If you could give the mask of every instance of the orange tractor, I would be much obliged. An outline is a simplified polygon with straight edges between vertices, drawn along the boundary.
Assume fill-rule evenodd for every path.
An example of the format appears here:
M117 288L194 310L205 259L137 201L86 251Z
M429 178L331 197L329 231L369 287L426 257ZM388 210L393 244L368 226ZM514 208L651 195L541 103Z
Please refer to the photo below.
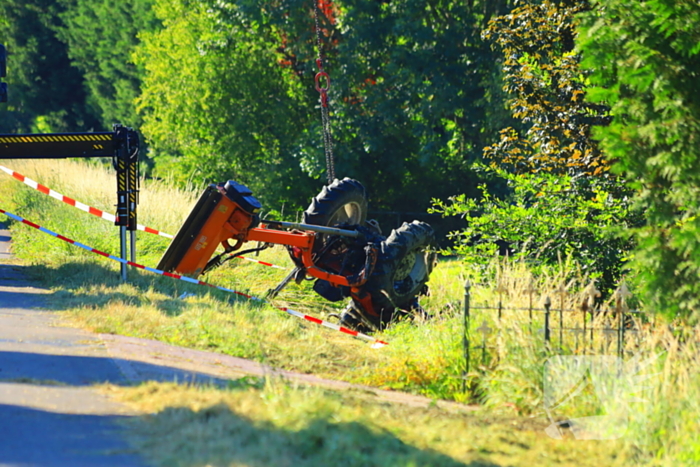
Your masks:
M405 223L387 237L383 236L376 221L367 221L367 197L364 187L358 181L347 178L333 182L314 198L304 214L302 224L259 219L261 205L248 188L234 181L208 186L175 237L158 265L158 269L196 277L237 256L264 249L274 245L285 245L295 266L294 271L269 295L276 295L292 279L300 282L306 278L315 279L314 290L324 298L334 302L350 297L350 304L339 317L343 325L365 331L382 329L396 316L413 312L424 313L417 301L418 295L427 293L427 283L436 258L431 248L434 242L434 232L428 224L416 221ZM245 250L240 249L247 242L258 242L259 247ZM214 256L219 245L223 246L224 252Z

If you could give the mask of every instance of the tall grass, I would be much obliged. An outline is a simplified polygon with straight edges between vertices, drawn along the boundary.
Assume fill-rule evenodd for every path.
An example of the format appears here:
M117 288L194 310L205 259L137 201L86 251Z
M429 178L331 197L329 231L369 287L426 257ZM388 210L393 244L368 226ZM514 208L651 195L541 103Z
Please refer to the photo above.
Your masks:
M700 441L697 434L700 430L700 373L698 369L700 350L700 337L696 331L678 333L665 326L649 331L646 337L644 347L639 354L646 358L659 357L649 372L655 375L646 382L647 389L640 394L642 400L634 405L627 415L629 422L627 437L638 462L645 462L652 465L666 466L683 465L691 466L700 465Z

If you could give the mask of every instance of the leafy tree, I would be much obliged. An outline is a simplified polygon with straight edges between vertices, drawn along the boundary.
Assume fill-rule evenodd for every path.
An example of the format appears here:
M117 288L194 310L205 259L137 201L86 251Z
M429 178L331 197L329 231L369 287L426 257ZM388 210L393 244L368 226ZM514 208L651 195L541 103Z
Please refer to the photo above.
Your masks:
M7 80L10 90L9 112L0 122L3 126L0 131L12 132L40 131L79 131L99 127L94 114L87 104L83 78L79 70L72 66L68 58L66 45L57 38L55 30L61 26L60 15L65 9L54 0L3 0L0 4L0 41L8 48L8 75Z
M700 4L694 0L596 0L594 9L583 17L579 45L585 57L583 65L591 71L590 81L597 87L590 90L589 98L595 102L605 102L611 106L614 119L610 126L598 129L594 132L604 150L616 161L615 171L624 175L637 193L636 200L645 212L647 224L635 231L639 246L636 253L635 265L647 302L657 310L670 316L698 317L700 309L700 206L700 93L698 89L700 74Z
M143 71L133 63L132 54L138 42L137 34L152 31L158 26L153 9L153 0L134 0L130 2L115 2L107 0L60 0L60 4L66 9L60 14L62 23L58 30L57 37L66 44L68 56L72 64L82 72L88 96L88 101L99 117L104 128L111 128L113 123L121 123L138 128L141 122L135 110L135 101L140 91L140 79Z
M331 3L331 15L320 16L326 66L334 81L330 91L332 117L338 173L362 180L372 194L374 207L416 211L427 208L431 197L452 195L457 191L473 190L476 179L469 166L481 156L481 149L497 128L489 126L490 115L502 116L500 94L489 94L490 80L494 73L495 56L480 38L480 26L484 20L484 10L490 15L498 8L507 9L509 2L408 1L376 2L345 0ZM304 83L313 83L314 59L317 54L311 13L313 4L303 0L284 0L272 8L260 7L260 2L246 2L246 12L274 25L287 35L285 51ZM324 171L320 149L317 119L312 118L299 141L299 152L304 169L319 178ZM309 84L304 84L309 101L318 101L318 96Z
M309 178L302 173L291 143L303 129L308 119L307 105L301 103L301 89L291 70L278 65L280 33L245 17L236 5L223 2L192 2L185 0L156 0L155 13L163 25L162 29L141 34L143 42L136 52L136 63L145 69L142 93L138 100L140 110L144 116L143 132L150 139L156 160L155 174L171 175L177 180L209 183L232 178L248 185L268 206L281 207L285 202L300 205L305 204L318 187L312 190Z
M506 10L510 2L402 1L382 3L352 1L322 2L320 18L326 70L331 73L330 108L338 175L359 178L370 190L373 208L417 211L428 207L431 196L447 196L466 187L473 191L472 162L480 157L484 142L501 126L503 106L490 81L495 72L494 55L479 37L479 25L485 21L484 13ZM207 2L200 6L189 5L185 21L183 2L159 0L157 10L165 25L163 31L143 36L146 45L138 52L140 62L147 70L144 93L140 99L146 122L145 132L154 143L160 173L173 170L183 179L193 174L199 180L228 173L251 184L267 185L267 196L281 184L286 185L282 195L267 197L296 202L315 192L325 173L318 96L314 86L317 53L312 2L306 0ZM281 173L275 181L261 182L261 176L269 181L272 173ZM498 126L487 126L491 114Z
M508 11L511 1L438 1L434 0L378 2L346 1L319 2L325 9L320 18L326 68L333 78L330 97L338 174L359 178L368 187L374 208L416 211L426 208L432 196L447 196L457 191L474 191L475 178L469 166L481 156L481 148L505 119L500 91L495 92L491 82L498 73L495 56L479 37L480 27L494 13ZM260 22L269 22L285 34L285 55L303 82L308 102L319 101L312 86L317 52L313 24L313 2L306 0L283 0L272 5L255 1L241 2L246 14ZM324 169L317 118L314 114L298 141L298 153L306 171L316 177L322 176Z
M508 14L492 20L484 34L504 55L505 90L511 98L509 104L515 118L522 121L524 134L511 127L502 130L499 142L486 148L485 154L500 163L508 165L518 172L543 171L555 173L604 175L609 165L595 140L591 138L591 127L609 124L608 107L604 104L585 101L587 74L579 65L581 55L575 50L576 14L588 8L589 0L545 0L541 2L526 3Z
M506 189L497 196L482 185L481 194L452 197L450 203L436 202L436 211L448 215L461 215L467 222L467 228L454 234L458 251L471 263L481 263L499 248L518 258L525 258L551 264L567 257L573 259L585 271L598 278L603 289L614 289L633 243L624 237L613 235L613 226L637 226L640 222L639 214L629 207L628 191L618 178L608 173L609 163L591 135L591 128L609 123L608 107L603 103L591 103L584 100L589 72L580 67L580 55L575 49L577 14L588 9L588 0L545 1L522 4L507 14L491 20L483 35L503 54L504 90L509 98L509 106L519 125L502 129L499 142L485 148L485 155L492 160L491 178L506 181Z
M339 99L345 103L337 111L338 134L343 143L339 150L340 167L351 173L361 173L380 194L378 201L405 209L425 208L431 196L448 196L477 182L470 165L480 157L487 117L485 90L482 83L492 55L480 39L477 13L461 2L410 1L379 3L358 1L345 1L343 21L351 27L338 44L338 60L344 69L338 81Z

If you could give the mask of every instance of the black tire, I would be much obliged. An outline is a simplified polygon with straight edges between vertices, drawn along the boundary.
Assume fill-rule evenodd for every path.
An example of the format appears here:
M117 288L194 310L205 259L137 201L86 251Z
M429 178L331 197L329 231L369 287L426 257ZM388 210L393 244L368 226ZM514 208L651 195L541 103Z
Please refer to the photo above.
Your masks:
M341 180L334 180L332 184L323 188L320 194L315 197L303 215L303 223L313 225L325 226L329 227L342 224L349 225L364 225L367 215L367 197L365 189L361 183L348 177Z
M424 290L435 262L435 253L430 250L435 241L434 232L431 226L422 222L414 221L410 223L404 223L400 228L393 230L389 237L382 242L379 255L375 269L363 289L370 294L375 313L379 316L374 316L366 311L362 314L379 327L384 327L393 317L396 309L408 310L416 306L416 297ZM362 309L361 304L356 304L358 309Z

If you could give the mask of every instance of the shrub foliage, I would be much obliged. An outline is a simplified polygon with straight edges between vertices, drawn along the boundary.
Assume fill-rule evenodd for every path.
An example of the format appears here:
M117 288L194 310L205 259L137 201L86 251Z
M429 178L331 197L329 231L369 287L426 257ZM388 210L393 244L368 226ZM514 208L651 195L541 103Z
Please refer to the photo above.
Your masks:
M594 2L595 8L584 16L579 42L585 57L584 65L592 71L591 82L596 86L590 92L590 100L608 102L615 117L610 126L597 129L595 133L609 157L618 161L614 170L624 175L636 192L636 200L645 212L647 224L635 232L639 243L635 258L635 267L648 302L654 308L671 316L696 317L700 307L700 198L697 191L700 184L700 100L698 85L700 76L700 4L694 0L608 0Z

